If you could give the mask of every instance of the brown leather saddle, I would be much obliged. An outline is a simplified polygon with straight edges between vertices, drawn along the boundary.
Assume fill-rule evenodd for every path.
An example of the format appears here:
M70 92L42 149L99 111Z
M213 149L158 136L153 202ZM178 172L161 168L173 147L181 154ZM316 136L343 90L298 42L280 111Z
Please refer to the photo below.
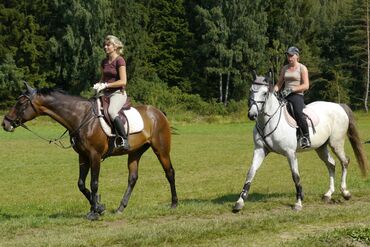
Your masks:
M109 116L108 111L108 109L110 101L110 97L106 96L102 95L104 96L99 97L103 111L103 116L106 121L110 127L114 130L114 126L112 121ZM125 103L118 113L119 115L119 117L124 125L126 124L127 120L127 118L124 113L124 110L127 110L131 108L131 102L130 97L127 97L127 99Z

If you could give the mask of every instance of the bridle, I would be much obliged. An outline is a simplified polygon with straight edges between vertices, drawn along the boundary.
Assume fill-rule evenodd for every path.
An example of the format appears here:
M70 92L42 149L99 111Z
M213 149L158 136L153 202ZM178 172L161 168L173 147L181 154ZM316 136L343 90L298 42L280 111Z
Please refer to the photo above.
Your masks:
M280 122L282 114L282 111L284 104L279 101L279 105L275 111L271 114L268 113L264 111L265 106L268 99L271 93L269 93L265 96L264 100L255 100L254 98L250 97L249 102L250 107L254 104L257 108L258 113L260 113L269 118L261 124L257 117L256 124L256 130L263 140L263 141L268 148L268 149L272 150L272 149L267 143L265 139L266 138L275 132ZM275 127L268 133L265 133L265 129L268 124L273 118L276 114L279 114L279 117ZM269 87L269 84L267 83L254 82L253 84L252 82L252 92L257 92L257 90L253 90L253 85L260 85ZM262 104L261 109L259 109L258 104Z
M50 139L45 138L33 131L28 127L24 123L22 120L26 110L30 105L35 113L39 115L39 112L34 105L32 101L35 94L36 94L36 90L32 90L29 94L24 93L18 97L18 103L22 98L26 98L27 102L20 102L20 106L17 110L16 119L11 119L7 114L3 117L10 123L13 128L22 127L32 133L36 136L46 141L50 144L53 143L59 147L66 149L71 147L75 145L75 141L74 137L84 126L94 119L98 117L95 110L95 105L91 100L90 102L92 105L92 115L89 119L85 117L81 124L80 124L78 128L69 133L69 135L71 138L71 145L65 146L61 141L61 140L69 130L67 128L58 138Z
M35 113L39 113L32 102L33 96L35 95L35 91L33 92L31 92L29 96L25 93L24 93L18 97L18 103L22 98L26 98L27 104L23 102L19 104L21 104L21 105L17 111L16 117L15 119L11 119L8 115L5 115L4 118L5 119L10 122L11 125L15 128L19 127L20 126L25 128L28 129L27 126L25 126L22 120L23 116L24 116L25 112L29 105L30 104L32 108Z
M249 99L249 104L248 104L250 108L254 105L256 106L258 112L262 112L262 110L263 110L268 97L268 95L267 95L264 100L255 100L253 96L253 99L251 96ZM257 90L253 90L253 85L261 86L259 85L265 86L269 86L269 84L264 82L253 82L252 85L251 90L253 93L258 92ZM259 109L258 104L259 104L262 103L262 105L261 109Z

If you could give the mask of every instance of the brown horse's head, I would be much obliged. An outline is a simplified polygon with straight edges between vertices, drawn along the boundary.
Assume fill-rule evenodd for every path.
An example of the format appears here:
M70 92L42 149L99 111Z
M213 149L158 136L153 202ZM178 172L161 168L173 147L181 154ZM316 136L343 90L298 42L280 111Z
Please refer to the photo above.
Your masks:
M3 129L10 132L14 131L15 128L32 119L39 115L34 105L33 100L36 94L36 89L30 87L28 83L24 82L26 87L26 91L18 97L18 101L17 102L4 117L2 124Z

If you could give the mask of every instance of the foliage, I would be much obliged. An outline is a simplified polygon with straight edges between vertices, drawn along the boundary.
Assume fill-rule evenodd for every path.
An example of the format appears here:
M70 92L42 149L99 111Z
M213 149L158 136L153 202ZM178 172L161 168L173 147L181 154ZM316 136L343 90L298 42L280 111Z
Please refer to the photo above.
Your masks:
M7 0L0 4L0 83L2 91L0 95L1 107L8 105L17 94L22 79L29 81L32 85L42 87L46 86L62 88L74 94L85 93L100 76L100 62L104 55L102 44L104 37L109 34L117 35L124 43L129 83L142 88L150 81L167 86L170 91L175 89L195 97L190 101L206 101L192 106L204 109L203 104L221 103L227 108L232 101L246 100L251 79L251 70L256 69L260 75L272 69L276 79L280 69L285 62L284 52L288 46L295 45L301 50L301 60L309 69L311 88L307 95L307 101L323 100L347 102L354 107L362 107L367 78L366 0L319 1L315 0L267 0L263 1L229 0L206 1L184 0L169 1L129 0L60 0L46 1L42 0L24 1ZM163 100L162 104L170 104L162 107L171 107L171 100ZM196 113L207 111L195 108Z

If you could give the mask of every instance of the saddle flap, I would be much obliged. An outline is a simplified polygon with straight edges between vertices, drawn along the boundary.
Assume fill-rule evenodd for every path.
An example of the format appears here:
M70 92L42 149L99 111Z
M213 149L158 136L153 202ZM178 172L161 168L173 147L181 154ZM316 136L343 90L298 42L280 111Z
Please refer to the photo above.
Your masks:
M319 124L320 120L318 116L314 111L312 108L306 106L303 110L303 112L307 117L307 122L309 127L313 127L312 126L313 123L313 126L317 126ZM287 121L290 126L294 128L298 128L297 122L296 121L291 115L288 111L287 106L284 106L283 109L284 114ZM310 120L311 118L311 122Z

